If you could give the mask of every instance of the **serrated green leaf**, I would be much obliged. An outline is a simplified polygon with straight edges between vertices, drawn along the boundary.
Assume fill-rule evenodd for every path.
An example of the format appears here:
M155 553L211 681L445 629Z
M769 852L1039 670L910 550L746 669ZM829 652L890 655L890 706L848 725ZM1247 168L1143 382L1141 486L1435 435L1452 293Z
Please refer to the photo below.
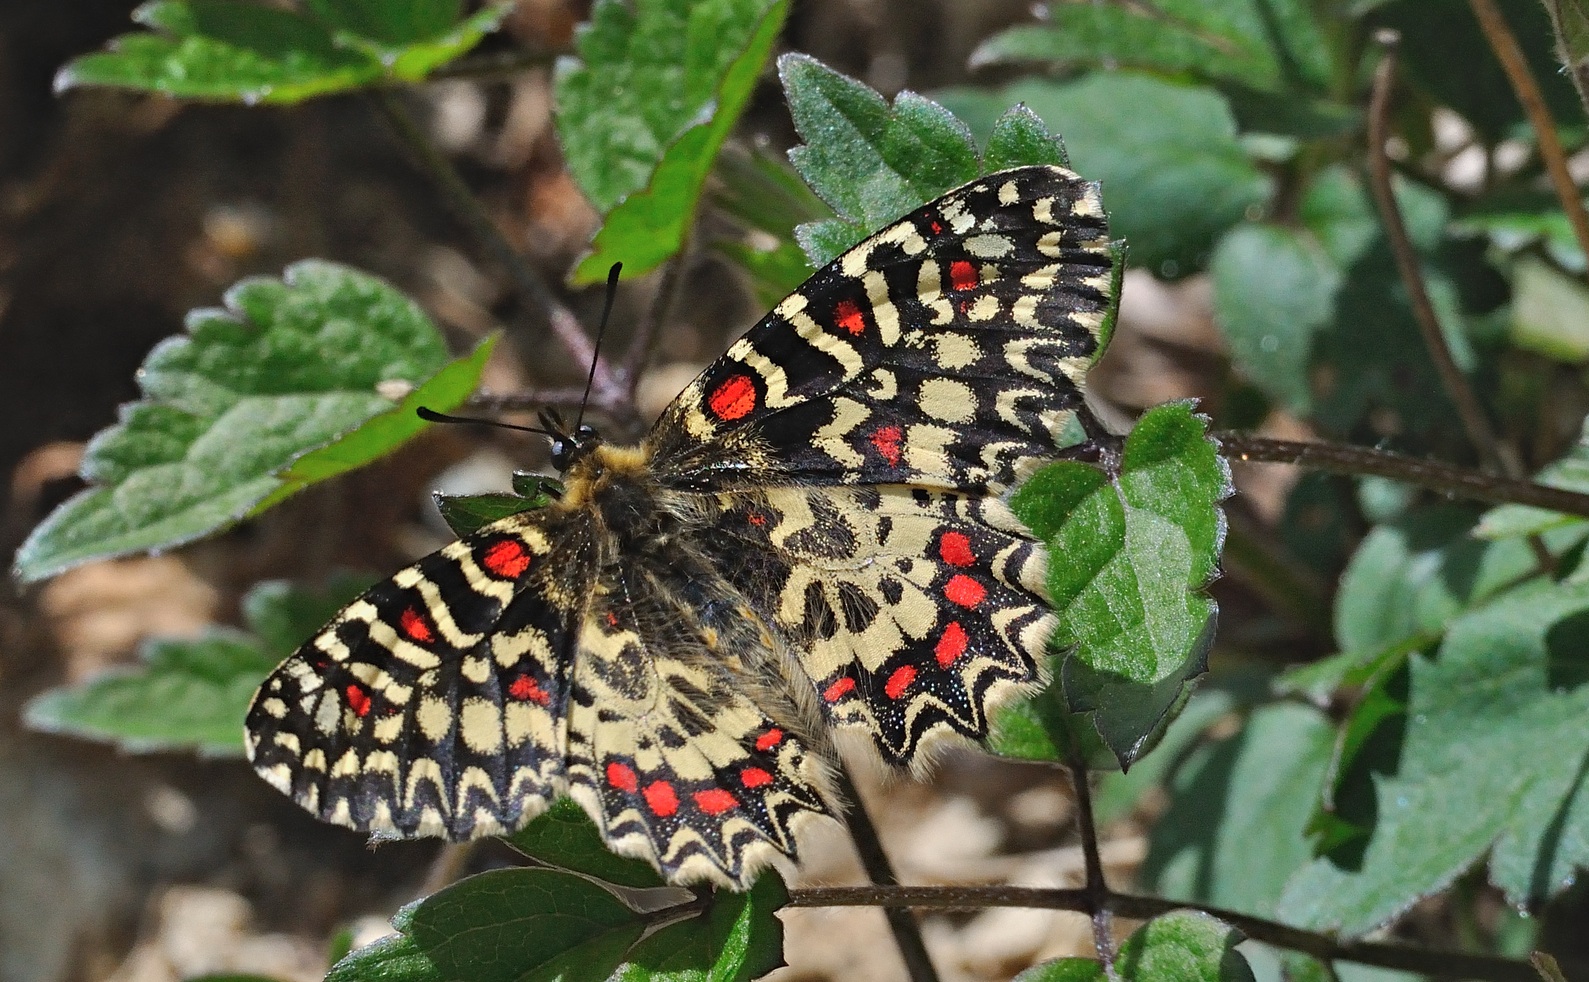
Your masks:
M1248 962L1234 946L1244 939L1239 932L1204 912L1177 911L1154 919L1141 926L1120 947L1114 962L1115 975L1123 982L1160 982L1173 979L1177 982L1254 982ZM1041 964L1019 974L1014 982L1090 982L1107 978L1100 964L1090 960L1069 958Z
M1589 791L1585 787L1585 760L1589 760L1589 656L1589 588L1537 581L1508 592L1452 621L1438 658L1412 657L1407 676L1406 710L1393 735L1362 756L1349 776L1373 821L1368 843L1316 861L1289 885L1280 907L1281 917L1307 926L1358 934L1389 921L1419 899L1443 888L1490 851L1490 879L1518 904L1547 897L1564 887L1589 860Z
M1314 854L1306 832L1331 755L1334 733L1329 721L1312 708L1282 703L1259 708L1234 735L1195 750L1171 783L1171 805L1154 823L1141 875L1145 886L1171 899L1208 904L1259 916L1271 913L1290 875L1310 862Z
M323 590L310 592L281 582L257 585L244 600L245 615L253 633L216 627L194 640L154 639L141 646L139 664L110 670L84 683L48 691L29 702L24 719L34 729L111 742L127 752L186 750L209 756L239 756L242 751L242 721L255 690L272 668L366 585L365 581L343 577Z
M1090 713L1093 724L1123 766L1130 766L1180 696L1185 683L1205 671L1215 607L1198 592L1212 573L1223 538L1223 517L1217 503L1229 493L1228 469L1188 404L1171 404L1148 411L1127 440L1116 480L1090 465L1060 461L1039 471L1016 491L1010 504L1018 517L1066 561L1049 565L1049 598L1061 619L1051 644L1065 652L1060 674L1068 710Z
M902 92L891 105L873 89L804 55L788 54L778 60L779 71L795 126L805 143L791 150L789 157L808 185L841 217L820 224L821 233L802 234L801 242L815 266L822 266L878 228L921 204L980 175L977 151L966 126L940 105L910 91Z
M352 0L321 0L311 8L324 18L247 0L153 0L137 10L133 17L152 32L125 35L112 42L109 50L76 58L58 73L55 87L110 86L203 100L286 103L390 80L414 81L472 47L505 16L507 7L488 8L455 25L457 4L418 0L402 8ZM414 34L422 25L435 28L434 33ZM372 37L358 33L366 28L383 32ZM386 39L393 34L406 34L399 44ZM442 24L438 15L450 12L452 18Z
M568 59L558 65L559 127L573 174L606 215L604 223L572 277L575 283L600 282L615 261L624 263L623 276L635 277L655 268L679 251L691 226L705 182L720 149L741 114L781 30L787 11L787 0L711 0L691 4L672 0L647 0L635 8L626 60L616 63L595 57L619 39L602 36L602 44L580 48L586 63L578 68ZM638 150L648 142L632 136L615 160L596 156L602 150L613 151L627 129L647 134L659 151L649 158ZM601 20L615 18L610 0L596 6L591 29L582 39L614 30ZM639 49L633 44L669 28L681 35L663 49ZM638 185L613 183L626 171L637 171L642 164L649 167ZM599 92L617 100L615 105L590 101ZM625 99L622 94L630 85L640 87Z
M937 98L980 135L991 131L995 121L1011 104L1024 103L1062 137L1075 170L1102 183L1109 210L1111 233L1129 242L1134 264L1171 277L1202 269L1217 238L1268 198L1270 181L1251 163L1236 136L1235 123L1225 99L1212 90L1175 84L1122 72L1092 74L1074 82L1023 81L998 89L955 89L936 93Z
M746 55L772 20L781 21L783 4L769 0L643 0L635 5L618 0L600 0L592 9L591 20L579 28L575 43L577 56L559 60L556 73L557 128L569 169L586 196L605 214L629 195L649 185L666 150L689 131L711 123L710 117L723 111L713 100L743 100L743 91L721 92L726 77L748 71L753 79L757 69L746 64Z
M663 882L654 867L642 860L616 855L606 845L598 829L581 807L569 798L556 800L547 811L507 838L508 843L525 854L560 868L592 876L610 883L639 888L663 886Z
M773 914L788 898L777 876L763 876L748 893L709 893L700 912L671 907L645 914L586 877L555 870L520 868L477 874L400 911L393 923L400 933L355 951L332 968L326 982L452 982L538 982L619 979L689 982L708 979L736 982L763 975L780 963L781 926ZM640 940L648 929L658 923L667 924Z
M87 447L81 475L95 485L65 503L38 526L17 554L16 569L24 580L36 580L85 561L182 544L223 529L301 487L387 452L418 430L410 403L422 398L442 412L458 405L476 383L488 346L449 366L443 339L417 306L389 285L369 275L326 262L308 261L289 267L283 280L251 279L240 282L226 294L227 310L199 310L188 316L188 334L165 340L150 353L138 377L146 399L123 408L120 423L98 434ZM396 403L377 388L406 382L420 386Z
M983 151L982 167L986 174L1013 167L1046 164L1069 167L1069 161L1061 140L1050 132L1045 122L1025 104L1018 104L1008 110L995 121Z

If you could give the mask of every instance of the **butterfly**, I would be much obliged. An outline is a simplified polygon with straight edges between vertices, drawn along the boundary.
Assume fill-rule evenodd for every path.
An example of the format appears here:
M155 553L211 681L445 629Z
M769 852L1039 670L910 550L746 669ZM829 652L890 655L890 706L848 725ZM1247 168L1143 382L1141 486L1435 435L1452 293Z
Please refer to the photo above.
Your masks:
M517 830L564 794L582 804L613 851L650 860L668 881L746 888L762 867L795 858L802 826L837 811L831 778L837 730L861 729L888 764L923 771L935 746L986 737L992 710L1044 682L1043 653L1056 622L1045 600L1046 554L1003 501L1023 475L1059 452L1059 435L1082 402L1081 381L1098 350L1110 306L1114 263L1098 186L1054 165L999 172L950 191L864 240L809 278L684 389L636 447L607 444L591 426L557 434L551 452L565 489L559 501L487 524L369 589L278 667L259 689L246 720L246 752L263 778L324 820L368 832L460 840Z

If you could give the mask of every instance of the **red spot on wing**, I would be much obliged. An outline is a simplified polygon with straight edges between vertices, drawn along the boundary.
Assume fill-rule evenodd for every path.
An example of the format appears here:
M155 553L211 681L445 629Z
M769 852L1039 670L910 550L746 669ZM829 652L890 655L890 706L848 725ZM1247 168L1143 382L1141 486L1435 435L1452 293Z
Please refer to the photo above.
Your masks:
M829 685L822 694L823 700L829 703L834 703L855 689L855 680L848 677L842 677Z
M980 276L974 264L966 260L955 260L950 267L950 277L952 289L959 291L967 290L976 287L979 283Z
M943 560L953 566L964 567L971 565L975 560L970 541L966 534L956 531L946 532L941 538L939 546L940 555Z
M901 428L896 425L886 425L876 430L869 438L871 444L886 461L892 466L898 466L901 458L901 446L903 435Z
M935 647L935 656L940 667L948 668L964 653L968 645L968 636L958 621L948 623L944 629Z
M615 612L610 611L605 614L606 623L611 627L618 627L619 619Z
M489 546L482 555L480 561L485 568L497 576L509 579L515 579L523 575L531 566L531 557L521 542L513 539L504 539Z
M734 796L729 792L720 788L713 788L694 793L693 798L702 811L710 815L718 815L735 807L738 803Z
M418 643L427 644L435 640L435 633L422 614L412 606L405 609L399 619L399 625L403 633L412 640Z
M665 781L658 780L647 786L643 793L644 798L652 811L659 816L667 817L677 813L679 802L672 785Z
M741 782L745 787L754 789L768 785L774 780L770 772L761 768L751 767L743 770L740 775Z
M953 602L963 607L974 608L984 600L987 592L985 587L974 579L964 574L957 574L948 581L944 588L944 595Z
M765 515L758 513L751 513L748 518L749 524L759 527L765 526L767 519Z
M371 707L371 699L368 693L359 685L355 683L350 683L345 687L344 692L348 704L357 716L362 717L367 715Z
M915 681L917 674L917 669L909 665L904 665L894 671L885 685L885 692L891 699L898 699L902 697L911 684Z
M718 384L708 399L708 406L713 414L723 421L730 421L740 419L755 410L758 399L753 380L746 374L736 374Z
M931 219L929 226L931 232L935 235L941 234L943 230L942 224L936 219Z
M838 303L834 310L834 317L838 326L852 335L860 335L865 329L865 321L862 311L856 303L850 300L843 300Z
M768 730L758 737L755 744L756 749L761 752L769 751L778 745L783 739L782 730L775 727Z
M606 771L607 780L610 785L620 790L631 793L637 790L638 784L637 777L633 769L624 763L613 761L607 764ZM647 796L649 802L650 789L648 789Z
M536 680L527 674L522 674L509 685L508 694L515 699L522 701L533 701L542 706L550 705L550 694L540 687Z

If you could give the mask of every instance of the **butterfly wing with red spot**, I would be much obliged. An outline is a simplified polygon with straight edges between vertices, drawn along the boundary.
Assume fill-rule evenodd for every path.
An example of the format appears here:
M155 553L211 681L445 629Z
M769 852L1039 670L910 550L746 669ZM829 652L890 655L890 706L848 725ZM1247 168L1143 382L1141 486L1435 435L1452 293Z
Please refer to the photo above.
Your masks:
M921 752L939 740L985 738L991 709L1032 688L1041 678L1041 654L1056 621L1042 595L1046 554L998 498L893 485L877 487L791 487L717 494L720 533L707 545L736 585L785 635L828 725L858 727L869 733L885 761L920 768L929 756Z
M641 557L603 576L586 619L569 684L568 777L572 794L597 821L607 842L621 852L649 860L672 882L709 881L744 889L759 869L781 857L794 858L798 828L828 811L824 764L808 750L808 737L787 731L773 719L798 719L785 682L776 680L778 656L759 617L713 565L700 563L698 555L682 552L663 568Z
M261 687L247 717L246 744L250 759L265 779L325 820L366 831L465 839L517 829L567 787L563 733L567 710L569 661L573 640L567 615L587 593L595 572L582 535L564 526L585 520L583 514L547 511L525 512L490 524L370 589L278 668Z
M1057 436L1081 401L1081 380L1099 346L1112 285L1113 258L1097 186L1060 167L1035 166L1003 171L951 192L878 232L813 275L694 381L666 411L648 439L661 481L685 490L717 490L754 483L913 484L953 490L1001 491L1011 485L1026 462L1055 453Z

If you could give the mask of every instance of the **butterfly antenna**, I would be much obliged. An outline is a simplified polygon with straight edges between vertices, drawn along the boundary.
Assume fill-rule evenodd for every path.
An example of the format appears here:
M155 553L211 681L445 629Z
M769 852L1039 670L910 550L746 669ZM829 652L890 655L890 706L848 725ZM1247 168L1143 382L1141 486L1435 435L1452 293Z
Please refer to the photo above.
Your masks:
M584 392L576 419L575 432L582 423L583 414L588 403L599 358L601 345L607 329L616 294L616 290L622 266L622 262L615 262L609 270L604 308L598 329Z
M556 438L561 435L550 430L508 423L502 421L482 418L457 416L440 413L420 405L416 410L416 415L429 422L451 424L470 424L522 431L546 435Z

